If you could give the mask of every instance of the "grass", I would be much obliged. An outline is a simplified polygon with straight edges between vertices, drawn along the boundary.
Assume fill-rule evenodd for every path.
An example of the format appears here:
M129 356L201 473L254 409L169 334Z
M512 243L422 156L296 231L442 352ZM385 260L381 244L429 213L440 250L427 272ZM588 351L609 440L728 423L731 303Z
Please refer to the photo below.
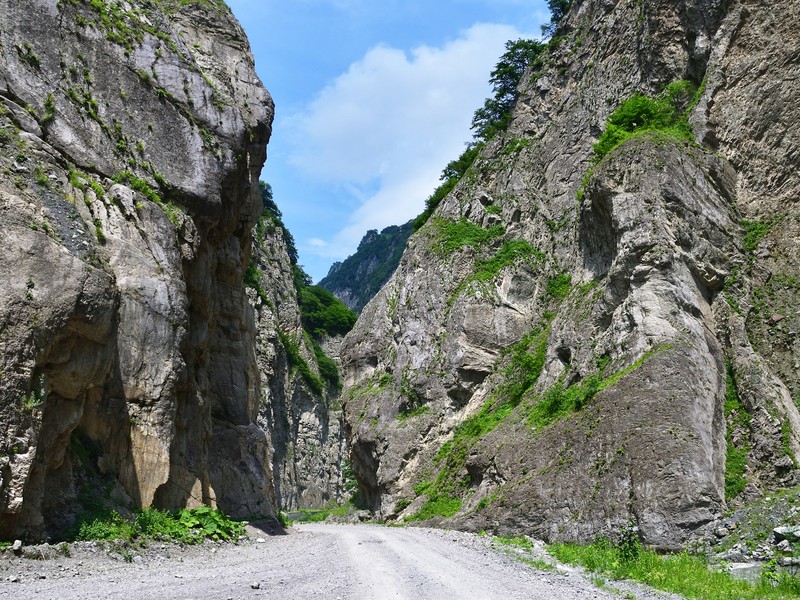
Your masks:
M768 220L740 220L739 225L744 229L743 246L746 252L753 253L757 249L759 244L770 232L772 228L778 221L779 217Z
M562 379L543 393L539 400L530 411L527 418L528 424L536 430L540 430L570 414L581 409L599 392L616 384L624 377L637 369L656 354L672 347L668 345L661 345L646 353L631 365L609 376L605 376L605 369L601 368L600 372L587 376L579 382L564 388Z
M436 231L434 245L435 250L443 257L447 256L465 247L477 249L490 242L503 234L506 230L500 225L495 225L487 229L479 226L463 217L457 221L445 219L435 219Z
M547 296L557 301L560 301L567 297L571 288L571 276L567 274L560 274L549 279L546 286L546 290Z
M669 556L659 555L634 543L614 544L605 539L599 539L592 545L554 544L549 547L550 553L561 562L582 566L590 571L615 580L632 579L660 590L675 593L691 599L712 600L764 600L797 598L800 593L800 580L794 577L765 575L756 585L735 579L725 572L714 570L700 557L684 553Z
M447 518L451 517L457 513L461 508L463 500L443 494L435 494L430 496L420 510L406 519L407 522L420 521L428 520L439 516Z
M726 389L724 407L724 411L726 418L726 436L727 448L725 468L725 491L726 501L739 495L744 489L747 484L747 480L744 475L749 447L746 435L743 443L738 448L733 442L733 434L736 429L742 429L746 432L749 432L751 417L740 400L732 368L729 361L726 365Z
M687 80L670 83L655 99L637 93L626 100L610 115L604 131L593 148L592 166L583 177L577 193L577 200L582 200L586 187L596 165L617 148L630 139L641 135L657 133L661 138L697 143L687 118L697 104L704 90L704 84L697 88Z
M244 533L243 523L232 520L218 510L204 506L193 509L185 509L178 512L169 512L151 508L138 511L130 518L126 518L113 511L101 510L86 516L77 523L72 537L77 540L112 540L121 539L129 542L136 540L151 540L172 541L189 544L202 543L205 539L220 540L235 540Z
M330 516L345 516L353 512L358 509L354 502L353 497L350 500L340 505L333 504L327 507L318 509L314 508L300 508L291 514L292 517L295 522L321 522L326 520Z
M315 395L320 396L324 392L325 387L320 377L313 373L307 362L302 356L300 351L300 347L297 341L289 336L279 331L278 334L279 340L286 353L290 374L299 373L303 379Z
M440 448L433 460L441 467L435 481L419 483L414 490L417 496L428 495L427 503L409 520L424 520L437 516L451 517L461 508L460 496L468 484L468 478L462 478L469 452L476 441L492 431L509 416L520 403L525 394L536 383L544 366L549 328L545 328L530 333L503 353L508 359L500 374L500 382L492 396L477 413L464 420L455 428L452 439Z

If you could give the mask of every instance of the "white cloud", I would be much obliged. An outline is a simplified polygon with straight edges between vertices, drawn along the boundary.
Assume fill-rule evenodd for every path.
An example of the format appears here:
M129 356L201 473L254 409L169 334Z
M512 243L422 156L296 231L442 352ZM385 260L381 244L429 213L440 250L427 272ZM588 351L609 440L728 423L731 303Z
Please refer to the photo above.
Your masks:
M385 46L375 47L329 85L301 112L287 118L280 125L287 130L292 146L289 162L305 176L317 182L348 189L360 205L346 226L331 236L325 249L308 241L320 254L341 258L352 252L366 230L402 223L422 211L425 199L434 189L444 166L459 155L470 138L470 123L474 112L491 92L488 82L489 74L503 52L506 41L526 36L510 25L478 24L465 31L456 39L440 47L421 46L407 53L402 50Z
M318 238L312 238L308 240L308 244L311 246L321 248L325 247L328 245L326 241Z

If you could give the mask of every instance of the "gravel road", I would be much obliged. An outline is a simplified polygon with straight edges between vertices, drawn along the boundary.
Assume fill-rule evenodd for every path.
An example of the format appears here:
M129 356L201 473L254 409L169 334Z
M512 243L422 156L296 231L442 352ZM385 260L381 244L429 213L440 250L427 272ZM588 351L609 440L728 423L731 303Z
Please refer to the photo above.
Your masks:
M493 548L491 538L460 532L418 528L394 528L372 525L303 524L294 526L288 535L270 535L250 528L250 538L237 545L207 543L199 547L152 544L146 549L123 548L101 543L72 544L69 557L60 556L54 547L26 550L29 558L14 557L8 550L0 560L0 598L11 600L36 598L44 600L165 599L240 599L263 598L331 600L414 599L437 600L472 599L546 599L551 600L620 598L620 593L597 588L579 571L564 569L545 573ZM641 599L666 597L637 589L635 597ZM43 561L30 557L36 554L52 556Z

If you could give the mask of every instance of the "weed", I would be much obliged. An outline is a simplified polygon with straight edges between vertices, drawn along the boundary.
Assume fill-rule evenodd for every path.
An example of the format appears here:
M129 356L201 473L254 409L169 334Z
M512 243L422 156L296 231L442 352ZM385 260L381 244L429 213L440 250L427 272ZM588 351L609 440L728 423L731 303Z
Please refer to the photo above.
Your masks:
M569 294L571 287L571 276L567 274L560 274L549 279L546 288L546 292L549 297L557 301L561 301Z
M590 545L553 544L547 550L560 561L583 566L590 571L616 580L631 579L642 582L657 589L674 593L693 599L768 600L795 597L800 586L798 578L780 574L779 581L770 580L768 574L755 585L732 577L727 573L710 567L703 558L684 553L664 557L637 544L635 553L625 548L626 542L614 544L604 538L600 538Z
M505 229L500 225L495 225L487 229L479 226L463 217L459 220L435 219L436 230L434 248L440 256L445 257L465 247L477 249L490 242L504 233Z
M744 475L746 469L747 457L749 446L746 436L737 448L733 441L734 430L739 429L749 433L750 421L751 417L740 400L733 371L730 363L726 361L726 389L724 407L726 419L726 437L727 447L725 469L725 491L726 501L739 495L744 489L747 484L747 480Z
M129 542L137 539L148 540L175 541L190 544L201 543L204 539L223 540L236 540L244 531L243 524L232 520L219 511L206 506L193 509L185 509L174 513L151 508L139 510L129 520L114 511L97 509L97 514L84 519L78 524L75 540L112 540L119 539Z

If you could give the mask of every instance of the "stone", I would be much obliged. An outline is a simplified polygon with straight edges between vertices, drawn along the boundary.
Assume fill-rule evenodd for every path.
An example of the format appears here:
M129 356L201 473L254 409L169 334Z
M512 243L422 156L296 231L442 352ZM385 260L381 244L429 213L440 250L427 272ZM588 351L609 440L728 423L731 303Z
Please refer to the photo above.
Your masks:
M261 587L259 582L252 582L250 585L251 588L255 590L257 590Z
M779 527L773 529L773 534L776 541L780 542L785 540L791 543L800 542L800 525L788 525Z

